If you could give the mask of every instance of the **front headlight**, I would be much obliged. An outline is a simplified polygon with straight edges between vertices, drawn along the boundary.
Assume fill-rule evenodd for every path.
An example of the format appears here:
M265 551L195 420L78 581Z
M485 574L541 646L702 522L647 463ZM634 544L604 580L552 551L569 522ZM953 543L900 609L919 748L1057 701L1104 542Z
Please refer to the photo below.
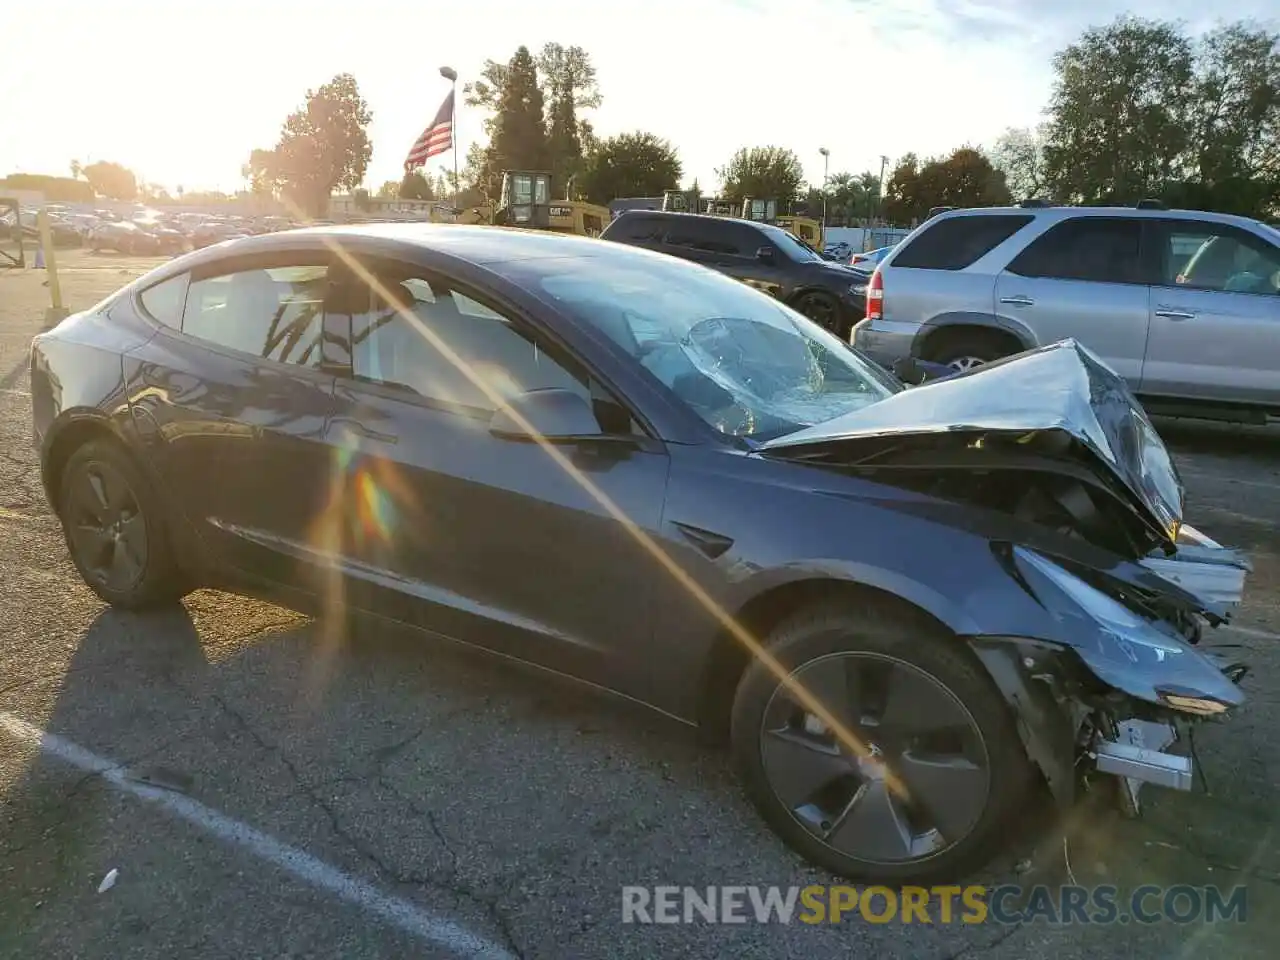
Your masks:
M857 296L865 296L869 285L863 283L851 285L848 291L850 295Z
M1208 714L1207 701L1224 705L1221 712L1244 701L1243 693L1212 661L1177 635L1173 628L1145 618L1048 558L1023 547L1013 548L1020 569L1043 606L1062 624L1064 636L1085 665L1104 683L1135 697L1190 713Z

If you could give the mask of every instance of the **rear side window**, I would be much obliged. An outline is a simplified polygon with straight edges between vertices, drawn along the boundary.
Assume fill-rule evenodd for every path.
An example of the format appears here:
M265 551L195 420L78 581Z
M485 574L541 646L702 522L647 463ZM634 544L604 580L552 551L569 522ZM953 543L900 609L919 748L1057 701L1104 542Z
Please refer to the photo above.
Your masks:
M713 221L692 220L678 221L671 224L667 232L667 244L703 253L722 254L743 256L753 252L760 244L745 250L742 245L742 234L734 229L736 224L720 224ZM743 232L750 234L749 230Z
M316 264L286 267L249 269L198 280L189 285L183 319L183 333L266 359L306 366L317 366L321 360L320 340L323 326L323 310L327 281L327 266Z
M1027 247L1008 267L1009 272L1025 277L1116 283L1143 283L1141 253L1142 225L1137 218L1077 217L1057 224Z
M892 263L895 268L900 267L945 270L960 270L968 267L1034 219L1027 215L974 215L954 217L939 220L909 243L897 254Z
M185 301L189 277L185 273L147 288L139 294L139 299L145 312L153 319L166 326L177 330L181 329L183 309Z
M661 242L666 231L666 224L662 219L647 217L624 218L610 233L615 237L638 243L657 243Z

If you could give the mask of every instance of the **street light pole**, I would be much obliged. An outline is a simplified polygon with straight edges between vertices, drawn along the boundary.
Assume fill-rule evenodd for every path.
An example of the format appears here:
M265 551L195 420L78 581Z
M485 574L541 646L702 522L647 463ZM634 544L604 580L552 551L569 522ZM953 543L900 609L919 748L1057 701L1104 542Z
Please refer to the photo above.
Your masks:
M885 188L885 173L889 158L883 155L880 157L881 165L879 183L877 194L877 213L879 218L883 220L883 211L884 205L883 200L883 196Z
M453 201L454 216L458 217L458 210L459 188L460 184L458 172L458 142L456 89L457 85L457 72L449 66L441 66L439 70L440 75L451 82L452 109L451 124L451 140L453 156L454 174L454 193Z
M822 189L822 219L821 226L823 247L825 248L827 221L827 209L829 177L828 173L829 167L829 150L825 147L820 147L819 150L824 159L824 173Z

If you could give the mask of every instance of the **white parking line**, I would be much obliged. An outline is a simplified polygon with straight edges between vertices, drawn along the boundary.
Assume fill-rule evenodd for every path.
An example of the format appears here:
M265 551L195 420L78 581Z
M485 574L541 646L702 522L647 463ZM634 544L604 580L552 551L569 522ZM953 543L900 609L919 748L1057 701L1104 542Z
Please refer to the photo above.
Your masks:
M514 960L514 955L500 946L474 934L449 919L435 915L410 902L385 894L366 882L356 879L296 848L290 846L183 795L129 780L123 767L97 755L60 736L49 733L9 713L0 711L0 730L19 741L38 747L44 752L80 770L98 775L116 789L152 804L231 845L239 847L303 881L355 905L411 935L460 957Z

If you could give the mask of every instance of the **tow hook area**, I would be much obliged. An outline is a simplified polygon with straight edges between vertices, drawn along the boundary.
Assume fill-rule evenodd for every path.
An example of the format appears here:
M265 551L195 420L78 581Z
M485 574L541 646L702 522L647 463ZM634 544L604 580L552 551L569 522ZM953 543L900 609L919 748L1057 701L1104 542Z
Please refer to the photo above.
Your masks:
M1183 791L1192 790L1194 766L1190 757L1165 751L1177 738L1177 730L1169 723L1130 719L1117 724L1117 739L1110 740L1099 737L1093 745L1092 752L1098 772L1116 776L1120 782L1120 800L1123 811L1129 816L1137 816L1141 811L1139 792L1143 784L1149 783L1162 787Z

